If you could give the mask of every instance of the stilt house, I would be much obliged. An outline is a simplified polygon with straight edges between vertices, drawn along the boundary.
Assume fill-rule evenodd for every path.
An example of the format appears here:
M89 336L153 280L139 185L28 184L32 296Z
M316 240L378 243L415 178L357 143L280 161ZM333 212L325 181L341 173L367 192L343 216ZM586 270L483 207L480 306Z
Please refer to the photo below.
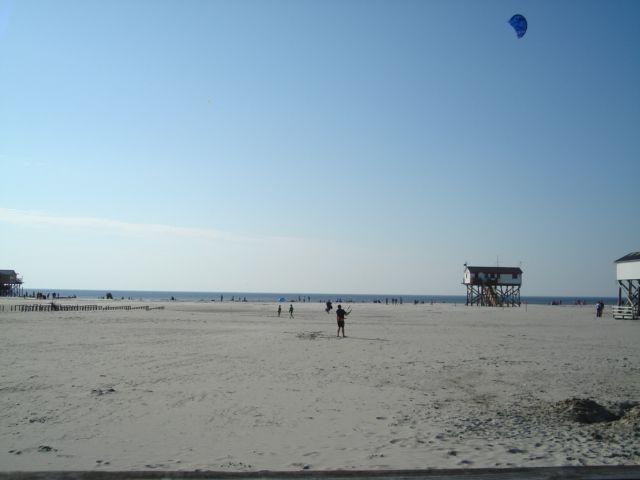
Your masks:
M0 296L18 296L22 294L22 280L14 270L0 270Z
M616 275L619 286L618 297L618 306L613 308L613 314L614 318L623 319L636 319L640 318L640 252L632 252L622 257L615 261L616 267Z
M520 290L522 282L522 270L518 267L500 267L496 266L492 267L469 266L465 265L463 284L467 286L467 294L466 305L493 306L521 306L520 294Z

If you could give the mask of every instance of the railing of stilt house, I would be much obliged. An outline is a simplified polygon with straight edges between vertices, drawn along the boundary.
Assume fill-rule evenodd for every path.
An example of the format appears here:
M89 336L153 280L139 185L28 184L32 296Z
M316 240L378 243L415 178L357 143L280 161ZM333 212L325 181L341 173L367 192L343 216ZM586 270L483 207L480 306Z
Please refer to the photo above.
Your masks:
M638 319L637 307L633 306L612 306L612 314L615 319L628 319L633 320Z

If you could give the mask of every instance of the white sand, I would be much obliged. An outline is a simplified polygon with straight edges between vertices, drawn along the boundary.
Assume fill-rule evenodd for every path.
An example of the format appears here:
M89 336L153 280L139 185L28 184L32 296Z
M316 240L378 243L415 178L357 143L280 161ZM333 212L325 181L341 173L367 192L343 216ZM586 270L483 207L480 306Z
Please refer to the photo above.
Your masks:
M276 317L276 304L170 303L165 310L29 313L0 312L0 470L149 469L270 470L328 469L465 467L640 464L639 430L619 422L583 425L553 414L553 403L574 396L591 398L606 406L640 399L640 322L595 319L593 307L530 306L517 309L470 308L458 305L353 305L353 315L347 318L346 339L336 339L335 315L326 315L321 304L296 304L296 318ZM20 300L1 299L3 306Z

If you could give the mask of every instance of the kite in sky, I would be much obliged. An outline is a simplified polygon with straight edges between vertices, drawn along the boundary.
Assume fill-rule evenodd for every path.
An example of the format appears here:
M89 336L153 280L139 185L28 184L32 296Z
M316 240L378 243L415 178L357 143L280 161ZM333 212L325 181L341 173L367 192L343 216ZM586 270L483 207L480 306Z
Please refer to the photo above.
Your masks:
M518 14L514 14L509 21L509 24L512 26L516 33L518 38L522 38L525 34L527 30L527 26L528 26L526 18L522 15Z

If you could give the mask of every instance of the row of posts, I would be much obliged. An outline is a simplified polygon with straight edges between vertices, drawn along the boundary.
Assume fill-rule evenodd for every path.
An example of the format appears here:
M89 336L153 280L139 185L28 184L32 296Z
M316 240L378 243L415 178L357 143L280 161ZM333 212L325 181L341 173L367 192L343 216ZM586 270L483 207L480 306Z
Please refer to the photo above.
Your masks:
M97 305L61 305L53 303L47 304L28 304L6 305L0 305L0 311L31 312L36 311L40 312L61 311L86 311L109 310L151 310L164 309L164 306L151 307L147 305L143 306L139 306L123 305L119 306Z

